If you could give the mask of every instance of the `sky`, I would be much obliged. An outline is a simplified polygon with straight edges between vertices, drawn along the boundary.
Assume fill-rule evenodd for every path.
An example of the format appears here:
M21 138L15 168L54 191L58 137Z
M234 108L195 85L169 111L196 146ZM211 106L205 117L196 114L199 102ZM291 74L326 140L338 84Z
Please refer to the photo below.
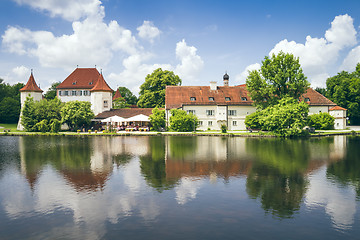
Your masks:
M360 45L359 41L360 23L360 0L346 0L338 1L330 0L274 1L260 0L254 1L230 0L72 0L1 0L0 17L0 77L7 83L27 82L32 68L35 79L45 92L54 82L62 81L77 67L95 67L103 73L105 79L113 90L123 85L137 95L146 76L158 68L174 71L181 79L184 86L197 86L208 85L210 81L217 81L220 86L225 71L230 75L230 85L244 84L249 71L259 69L264 58L280 51L292 53L299 58L303 70L313 88L326 86L326 79L344 70L352 72L360 60Z

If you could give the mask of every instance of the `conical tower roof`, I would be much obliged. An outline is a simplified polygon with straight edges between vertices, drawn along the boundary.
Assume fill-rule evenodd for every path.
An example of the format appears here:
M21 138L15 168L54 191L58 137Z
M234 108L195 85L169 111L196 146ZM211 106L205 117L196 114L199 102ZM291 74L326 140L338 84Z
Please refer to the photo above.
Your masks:
M32 73L31 74L28 81L24 87L19 90L19 91L24 92L43 92L38 86L36 83Z
M121 94L120 93L119 89L117 89L117 92L116 90L114 97L113 95L113 100L120 98L122 98Z
M98 91L104 91L113 92L113 91L108 85L104 79L102 73L99 76L99 77L94 87L90 90L91 92Z

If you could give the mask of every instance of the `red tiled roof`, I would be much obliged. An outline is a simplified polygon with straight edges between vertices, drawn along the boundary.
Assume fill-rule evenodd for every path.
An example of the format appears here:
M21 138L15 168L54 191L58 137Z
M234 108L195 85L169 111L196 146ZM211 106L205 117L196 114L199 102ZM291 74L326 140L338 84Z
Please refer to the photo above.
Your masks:
M91 92L96 91L106 91L113 92L113 91L108 85L104 79L102 74L100 74L94 87L90 90Z
M43 92L38 86L36 83L32 73L31 74L28 81L24 87L19 90L19 91L23 92L27 91L38 92Z
M119 89L117 89L115 93L115 95L114 95L112 100L119 99L117 98L122 98L121 94L120 93Z
M167 86L166 88L165 101L166 109L180 108L184 105L245 105L247 106L252 105L252 101L245 86L218 86L216 90L210 90L210 86ZM210 96L214 99L213 101L209 100ZM230 98L230 100L226 102L226 98ZM196 98L192 102L191 98Z
M76 68L62 83L57 86L57 89L92 89L95 85L96 84L100 74L96 68Z
M245 84L235 86L218 86L216 90L210 90L210 86L167 86L166 88L165 101L166 109L180 108L185 105L242 105L247 106L252 105L253 101L251 100L249 92L248 92ZM309 98L309 106L335 106L337 105L313 89L309 88L305 94L300 99ZM213 97L214 101L209 100L209 97ZM230 100L226 102L226 98L230 98ZM192 102L191 98L196 98Z
M338 110L346 111L348 110L339 106L336 106L330 109L329 110L329 111Z
M301 97L301 101L302 100L306 98L309 98L310 101L308 102L310 106L336 106L336 104L328 99L324 96L318 92L312 89L313 88L308 88L306 93Z
M153 108L133 108L127 109L123 108L125 109L112 109L108 111L105 111L95 116L95 119L103 119L117 115L117 116L125 118L128 118L141 114L148 116L150 116L152 113Z

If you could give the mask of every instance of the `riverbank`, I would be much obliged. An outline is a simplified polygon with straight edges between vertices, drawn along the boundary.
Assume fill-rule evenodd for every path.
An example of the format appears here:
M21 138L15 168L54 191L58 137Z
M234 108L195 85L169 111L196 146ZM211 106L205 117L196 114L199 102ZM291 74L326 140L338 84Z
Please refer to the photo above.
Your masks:
M73 132L45 133L38 132L10 131L5 132L1 128L0 136L81 136L85 137L102 136L210 136L233 137L258 137L273 138L278 137L270 133L259 131L260 132L238 131L230 131L226 133L221 133L220 131L202 132L151 132L118 132L114 133L92 132L79 132L81 133ZM317 131L309 135L309 137L320 137L340 135L360 135L360 130L330 130L326 131Z

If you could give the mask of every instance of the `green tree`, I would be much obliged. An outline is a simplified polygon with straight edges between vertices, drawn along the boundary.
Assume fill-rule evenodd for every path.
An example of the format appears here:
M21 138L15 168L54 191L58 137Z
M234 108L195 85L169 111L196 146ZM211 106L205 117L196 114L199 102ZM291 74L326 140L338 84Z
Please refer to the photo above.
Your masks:
M114 100L113 100L112 104L113 109L117 109L126 108L130 105L126 102L125 98L121 97L120 99L120 97L118 98Z
M173 85L181 85L181 79L171 71L164 70L164 72L161 68L157 68L153 73L146 76L145 81L140 87L140 93L138 102L138 106L143 108L164 107L165 105L165 90L166 86Z
M51 123L55 120L61 121L61 116L60 112L63 105L63 103L57 98L50 100L43 99L43 100L36 102L33 101L33 98L27 96L24 106L22 114L22 122L21 122L24 127L26 131L49 131L51 128Z
M309 126L319 130L329 130L334 128L335 118L328 113L324 113L326 112L322 113L314 114L308 116L308 124Z
M21 83L19 83L12 85L4 83L3 79L0 79L0 122L3 123L17 123L19 118L21 106L20 101L20 94L19 89L20 89L25 85Z
M273 54L270 59L267 55L262 62L261 69L252 71L249 74L246 81L247 88L253 101L255 106L260 109L264 109L269 106L277 104L279 100L285 97L291 97L297 99L307 90L310 85L302 71L299 61L299 58L295 58L292 54L281 52L277 55Z
M15 123L18 121L20 112L20 102L15 99L11 97L4 97L0 103L0 122L3 123Z
M187 114L187 112L183 110L177 109L173 109L171 110L170 123L170 128L172 131L181 132L188 132L193 131L197 128L199 123L197 117L191 113Z
M151 130L153 130L157 131L161 129L161 128L165 128L165 110L159 110L158 108L154 108L152 111L152 114L149 116L151 125Z
M121 95L125 100L127 104L132 105L136 105L138 100L137 98L128 88L124 87L118 87L118 89ZM114 93L115 95L115 92Z
M71 101L69 102L68 102L62 107L61 112L61 119L62 123L66 123L72 131L73 130L80 129L82 126L87 127L91 124L91 119L95 116L91 109L91 104L90 102L82 101Z
M56 96L56 87L62 82L57 82L53 83L46 93L45 92L44 97L48 100L54 99Z
M307 122L307 118L309 109L308 105L304 102L299 102L295 99L291 97L286 97L281 99L277 105L271 106L261 111L251 114L246 117L245 123L247 127L253 128L254 126L249 124L249 117L254 123L254 118L253 114L257 116L256 123L261 130L273 132L275 134L279 136L285 137L298 136L304 134L303 128L304 128Z
M327 88L327 97L332 101L338 105L347 109L347 114L350 119L350 123L353 125L360 124L360 63L358 63L355 71L351 73L345 71L339 72L336 76L328 78L326 82Z

